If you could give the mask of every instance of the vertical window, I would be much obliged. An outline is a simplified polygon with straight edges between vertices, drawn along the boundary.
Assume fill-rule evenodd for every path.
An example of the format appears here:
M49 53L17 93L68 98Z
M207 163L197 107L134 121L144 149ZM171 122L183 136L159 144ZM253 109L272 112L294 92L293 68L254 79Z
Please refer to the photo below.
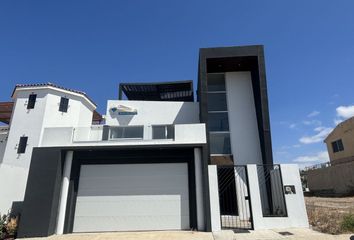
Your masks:
M34 109L35 104L37 95L35 94L30 94L28 99L27 108L28 109Z
M332 144L332 148L334 153L339 152L344 150L344 148L343 144L342 139L338 139L340 140L337 140L331 143Z
M207 75L208 95L208 128L209 134L210 154L213 156L223 155L227 156L232 155L230 138L227 101L225 79L225 73L210 73Z
M18 145L17 152L18 154L25 153L26 150L28 137L27 136L24 136L20 137L20 140Z
M62 112L67 112L68 108L69 99L64 97L61 97L59 108L59 111Z

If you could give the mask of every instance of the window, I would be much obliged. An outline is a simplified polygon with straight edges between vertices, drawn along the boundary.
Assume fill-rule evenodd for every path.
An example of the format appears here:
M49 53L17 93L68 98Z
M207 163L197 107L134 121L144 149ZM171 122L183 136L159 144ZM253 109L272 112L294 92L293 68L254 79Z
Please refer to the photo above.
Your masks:
M227 99L226 95L225 74L223 73L209 73L207 77L208 91L208 124L210 151L211 156L231 156L232 154L231 148L229 127L228 114Z
M208 93L208 111L227 111L227 104L226 97L226 93Z
M207 85L208 83L208 90L209 92L214 91L226 91L225 84L225 77L223 73L219 73L217 74L208 74Z
M152 138L155 139L173 139L174 137L174 126L172 125L155 125L157 126L152 126Z
M222 154L229 155L231 154L230 135L229 133L218 133L210 132L209 136L210 142L210 154Z
M339 152L344 150L344 147L341 139L338 140L331 143L332 144L332 148L334 153Z
M37 95L35 94L30 94L28 99L27 108L28 109L34 109L35 104Z
M143 137L143 126L126 126L124 127L112 127L110 130L110 139L142 139Z
M67 112L68 108L69 99L64 97L61 97L59 108L59 111L62 112Z
M223 112L219 113L220 112L209 112L208 115L208 130L211 131L229 131L229 127L228 114L227 112Z
M18 154L25 153L25 149L26 151L28 137L27 136L23 136L19 138L21 139L20 140L18 145L17 152Z

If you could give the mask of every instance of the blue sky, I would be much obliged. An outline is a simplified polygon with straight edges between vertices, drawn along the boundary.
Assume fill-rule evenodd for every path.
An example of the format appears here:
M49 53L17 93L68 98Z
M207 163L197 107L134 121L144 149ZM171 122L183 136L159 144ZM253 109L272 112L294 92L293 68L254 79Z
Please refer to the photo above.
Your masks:
M353 80L354 52L354 1L325 1L321 0L303 1L263 1L244 0L236 1L118 1L114 0L96 1L24 1L2 0L0 6L0 101L8 101L15 83L26 83L51 82L67 87L85 91L99 104L99 111L104 112L106 100L117 98L118 82L139 82L197 79L197 64L199 48L208 47L260 44L265 46L267 76L274 158L276 162L296 162L300 164L312 164L327 160L323 138L335 125L334 121L339 121L354 115Z

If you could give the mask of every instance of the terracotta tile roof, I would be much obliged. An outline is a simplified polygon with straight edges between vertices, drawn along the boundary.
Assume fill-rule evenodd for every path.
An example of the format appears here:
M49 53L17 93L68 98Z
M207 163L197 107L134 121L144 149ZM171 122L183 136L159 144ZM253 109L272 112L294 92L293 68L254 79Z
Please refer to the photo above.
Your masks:
M35 87L52 87L64 90L75 93L80 94L86 97L93 105L97 106L93 100L91 99L90 98L85 92L68 88L63 87L49 82L45 83L41 83L31 84L16 84L16 85L11 95L11 97L13 96L17 88Z

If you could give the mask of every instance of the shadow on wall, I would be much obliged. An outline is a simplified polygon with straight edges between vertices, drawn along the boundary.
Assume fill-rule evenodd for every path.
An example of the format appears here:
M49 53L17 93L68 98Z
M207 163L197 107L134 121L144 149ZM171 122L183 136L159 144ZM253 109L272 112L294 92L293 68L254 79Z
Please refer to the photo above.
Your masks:
M199 116L199 109L195 104L197 103L193 102L183 102L179 110L176 115L176 117L173 122L173 124L187 124L200 123Z

